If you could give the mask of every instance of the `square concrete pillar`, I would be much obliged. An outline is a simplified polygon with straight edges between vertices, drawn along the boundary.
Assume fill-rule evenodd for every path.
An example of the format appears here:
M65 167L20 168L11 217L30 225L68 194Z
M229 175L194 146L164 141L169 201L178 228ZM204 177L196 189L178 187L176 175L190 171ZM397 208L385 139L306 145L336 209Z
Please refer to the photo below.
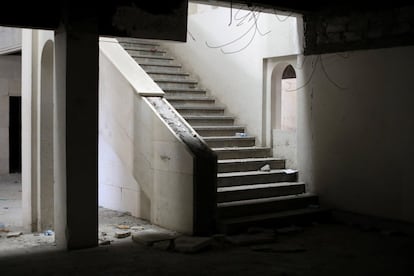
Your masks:
M99 54L97 25L88 21L89 26L80 28L73 26L59 28L55 34L56 83L54 112L55 116L54 126L55 194L55 221L56 241L58 246L69 249L76 249L97 246L98 242L98 70Z

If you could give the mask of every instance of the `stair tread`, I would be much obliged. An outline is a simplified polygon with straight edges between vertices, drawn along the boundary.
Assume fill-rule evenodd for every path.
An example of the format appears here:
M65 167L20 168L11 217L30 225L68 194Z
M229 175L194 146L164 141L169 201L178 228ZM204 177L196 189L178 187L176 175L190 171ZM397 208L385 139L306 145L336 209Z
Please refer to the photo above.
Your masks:
M153 82L163 82L180 83L187 83L196 84L197 82L196 80L188 79L182 79L166 78L151 78L155 81Z
M263 203L273 202L299 198L307 198L316 197L316 195L309 193L303 193L301 194L293 195L281 196L265 198L261 198L244 200L226 202L217 204L217 207L230 207L246 205L251 205Z
M241 150L239 147L221 147L217 148L212 148L213 151L236 151ZM268 150L270 149L266 147L262 147L254 146L252 147L243 147L242 150L263 150L263 149Z
M196 130L219 130L236 129L242 129L246 128L243 126L233 125L225 126L219 125L221 126L194 126L193 128Z
M231 172L219 173L216 175L220 178L228 177L243 176L259 175L263 175L279 173L283 173L287 174L294 173L298 172L296 170L284 169L272 169L274 170L266 171L251 171Z
M118 42L122 44L122 43L126 43L142 45L159 46L160 46L160 44L152 41L139 39L135 38L129 38L121 37L117 37Z
M286 160L282 158L268 157L263 157L261 158L248 158L232 159L228 159L218 160L218 164L238 163L256 162L269 161L273 161Z
M131 51L139 51L150 52L167 53L167 51L161 49L155 48L150 48L152 49L140 47L127 46L123 47ZM150 44L144 44L147 45L152 45ZM131 48L132 47L134 48Z
M168 60L174 60L174 58L163 56L149 55L145 55L129 54L134 58L146 58L151 59Z
M250 140L255 139L255 136L203 136L203 139L206 140L231 140L235 139L242 140Z
M234 116L222 115L184 115L183 118L190 119L234 119Z
M278 187L290 186L305 185L305 183L303 182L280 182L276 183L267 183L263 184L243 185L237 186L223 187L219 187L217 188L217 192L223 192L242 191L247 190L262 189Z
M316 213L329 211L331 209L320 207L316 208L308 207L309 208L304 208L288 210L271 213L262 214L258 215L254 215L239 217L223 219L220 221L224 224L231 224L247 222L254 221L270 219L275 219L282 218L299 215L303 215Z
M195 106L187 105L174 104L173 106L177 109L183 109L187 110L191 109L204 110L222 110L226 109L222 106L214 105L215 104L207 105L200 106L194 105Z
M181 65L175 64L167 64L151 62L139 62L140 65L149 66L167 67L181 68Z
M172 91L179 92L206 92L206 90L197 88L163 88L164 92Z
M154 75L158 74L171 75L188 76L190 75L190 74L183 72L173 72L169 71L153 70L148 69L146 70L145 70L147 74L154 74Z
M167 95L164 97L168 100L185 101L199 100L202 101L212 101L216 100L212 97L206 96L188 96L184 95L180 96L171 96Z

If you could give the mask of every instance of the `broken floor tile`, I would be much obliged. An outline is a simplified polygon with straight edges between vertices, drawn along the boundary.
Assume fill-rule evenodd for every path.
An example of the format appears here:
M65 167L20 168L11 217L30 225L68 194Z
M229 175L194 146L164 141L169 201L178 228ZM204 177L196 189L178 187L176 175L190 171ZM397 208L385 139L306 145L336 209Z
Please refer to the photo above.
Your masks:
M115 237L119 239L129 237L131 234L131 232L129 231L115 231Z
M136 233L133 233L132 237L133 241L139 243L150 246L157 242L169 240L174 239L178 236L172 232L171 232L164 230L151 229L147 229Z
M21 236L23 233L21 232L9 232L6 237L9 238L13 238Z
M268 243L275 242L276 238L274 234L265 232L266 233L248 234L243 234L231 236L228 236L227 239L229 242L235 245L250 245L255 244Z
M175 250L179 252L186 253L195 253L203 250L212 245L213 239L209 237L197 237L185 236L181 236L177 238L176 238L174 242L175 244Z

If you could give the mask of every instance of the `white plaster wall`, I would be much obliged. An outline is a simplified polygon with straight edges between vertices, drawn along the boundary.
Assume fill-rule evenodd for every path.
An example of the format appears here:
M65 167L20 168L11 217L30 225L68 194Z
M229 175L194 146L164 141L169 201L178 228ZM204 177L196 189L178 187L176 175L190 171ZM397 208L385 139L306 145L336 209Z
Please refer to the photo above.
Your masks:
M0 175L9 173L9 96L21 96L21 55L14 55L12 56L0 56Z
M247 132L253 135L257 135L258 140L261 144L263 118L262 114L263 100L263 58L291 55L299 53L300 49L298 42L296 22L296 18L292 17L287 18L280 16L276 17L274 14L256 13L254 17L249 11L233 9L233 18L230 27L230 9L190 3L190 14L188 18L188 32L187 43L176 43L170 42L164 44L200 82L202 86L218 98L219 102L227 106L229 113L237 116L237 121L247 126ZM214 46L229 45L219 48L210 48L206 45ZM241 50L237 53L229 54L229 53ZM235 18L244 18L239 21ZM278 18L285 21L280 22Z
M414 107L414 83L412 79L412 69L414 65L414 47L400 47L307 57L304 64L304 71L297 71L299 87L311 77L309 84L299 91L298 144L300 177L319 195L323 204L349 211L388 218L414 222L414 163L412 159L414 155ZM338 85L347 89L338 89ZM321 61L325 70L322 69Z
M297 131L278 129L273 129L273 136L272 134L273 140L273 156L278 158L282 158L286 160L286 168L293 169L297 169L298 165L297 164Z
M21 50L22 46L22 29L18 28L2 27L0 27L0 54L4 54L16 52Z
M282 79L281 81L282 83L281 88L282 111L281 109L282 116L281 128L287 130L296 130L297 124L297 97L296 82L296 78L292 78L290 79Z
M193 159L186 147L160 118L145 98L137 94L130 84L108 58L100 54L100 110L99 133L99 204L112 209L131 212L132 215L146 219L158 225L184 233L191 233L193 221L192 214L193 200L192 202Z

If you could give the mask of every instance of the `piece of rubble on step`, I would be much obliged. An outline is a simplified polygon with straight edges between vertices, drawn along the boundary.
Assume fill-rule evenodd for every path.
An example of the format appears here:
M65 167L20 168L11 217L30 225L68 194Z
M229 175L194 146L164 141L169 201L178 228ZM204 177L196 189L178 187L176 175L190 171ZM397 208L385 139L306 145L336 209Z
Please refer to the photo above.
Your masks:
M125 238L130 236L131 235L131 231L116 231L115 233L115 237L119 239Z
M265 165L260 168L260 171L271 171L270 165L268 164Z
M9 232L6 237L9 238L15 238L20 236L24 233L20 232Z

